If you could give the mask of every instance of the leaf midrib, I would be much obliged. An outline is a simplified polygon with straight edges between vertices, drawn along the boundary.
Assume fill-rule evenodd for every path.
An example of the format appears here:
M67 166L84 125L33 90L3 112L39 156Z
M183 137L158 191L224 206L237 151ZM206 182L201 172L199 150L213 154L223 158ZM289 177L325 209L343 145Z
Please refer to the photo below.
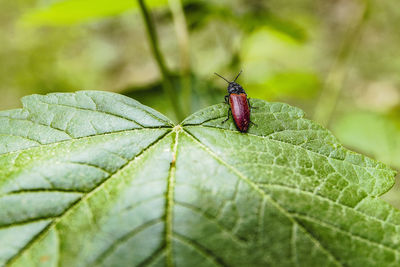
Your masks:
M174 265L172 247L173 227L172 223L173 223L174 196L175 182L175 173L176 167L177 149L178 145L179 135L182 130L175 130L171 133L175 133L175 138L173 143L172 156L172 160L170 166L167 183L167 187L166 198L167 198L165 212L165 231L166 263L166 267L173 267Z

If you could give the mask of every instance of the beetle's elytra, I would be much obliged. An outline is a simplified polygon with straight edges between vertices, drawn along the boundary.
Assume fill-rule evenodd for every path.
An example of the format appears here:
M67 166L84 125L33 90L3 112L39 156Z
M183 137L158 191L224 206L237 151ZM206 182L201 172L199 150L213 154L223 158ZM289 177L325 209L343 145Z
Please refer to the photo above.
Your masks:
M227 121L231 114L234 120L235 124L237 128L240 132L247 132L249 127L250 122L250 104L244 89L236 81L242 72L241 70L232 83L220 75L216 73L215 74L225 80L228 84L227 90L229 94L225 96L225 102L231 106L228 111L228 115L227 119L223 121L223 123Z

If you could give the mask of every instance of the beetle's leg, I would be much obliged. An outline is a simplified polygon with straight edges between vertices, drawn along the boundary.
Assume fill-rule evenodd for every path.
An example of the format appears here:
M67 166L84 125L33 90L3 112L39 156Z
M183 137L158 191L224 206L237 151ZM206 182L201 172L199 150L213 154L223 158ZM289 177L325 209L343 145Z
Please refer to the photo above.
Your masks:
M258 107L256 107L252 106L250 102L250 98L246 99L248 100L248 104L250 109L258 109Z
M228 116L223 122L222 120L222 124L229 120L231 113L231 108L229 108L228 112Z
M250 120L250 124L254 124L252 125L259 126L257 124L251 121Z
M251 118L249 122L249 123L254 125L257 126L259 126L257 124L252 121L251 122ZM255 108L255 107L254 106L254 108Z
M229 104L229 95L227 95L223 98L225 99L225 103L228 104Z

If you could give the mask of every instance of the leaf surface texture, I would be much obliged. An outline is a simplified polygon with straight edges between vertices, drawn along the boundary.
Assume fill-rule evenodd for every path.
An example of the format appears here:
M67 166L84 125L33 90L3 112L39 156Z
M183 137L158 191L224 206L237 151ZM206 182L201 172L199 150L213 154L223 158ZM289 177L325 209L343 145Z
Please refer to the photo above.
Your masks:
M394 181L394 172L383 164L345 149L330 132L313 122L305 119L302 111L289 105L252 99L253 110L251 117L255 123L246 135L237 131L232 120L222 125L227 113L227 106L222 103L197 112L176 126L161 114L129 98L112 93L88 91L69 94L32 95L23 99L24 108L0 112L0 265L19 266L375 266L397 266L400 261L400 212L377 197L390 189Z

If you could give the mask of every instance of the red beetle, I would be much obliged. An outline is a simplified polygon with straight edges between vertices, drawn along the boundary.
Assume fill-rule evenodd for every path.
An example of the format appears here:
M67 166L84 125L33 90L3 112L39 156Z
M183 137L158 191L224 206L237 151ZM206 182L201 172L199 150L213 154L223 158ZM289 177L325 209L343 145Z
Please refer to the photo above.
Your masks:
M247 95L241 85L235 82L242 72L241 70L234 80L234 81L230 82L226 79L220 75L216 73L215 74L225 80L229 84L227 89L228 93L225 97L225 102L230 105L228 112L228 118L221 123L225 123L229 118L231 113L234 120L235 124L237 128L240 132L247 132L250 123L252 123L250 120L250 111L251 107Z

